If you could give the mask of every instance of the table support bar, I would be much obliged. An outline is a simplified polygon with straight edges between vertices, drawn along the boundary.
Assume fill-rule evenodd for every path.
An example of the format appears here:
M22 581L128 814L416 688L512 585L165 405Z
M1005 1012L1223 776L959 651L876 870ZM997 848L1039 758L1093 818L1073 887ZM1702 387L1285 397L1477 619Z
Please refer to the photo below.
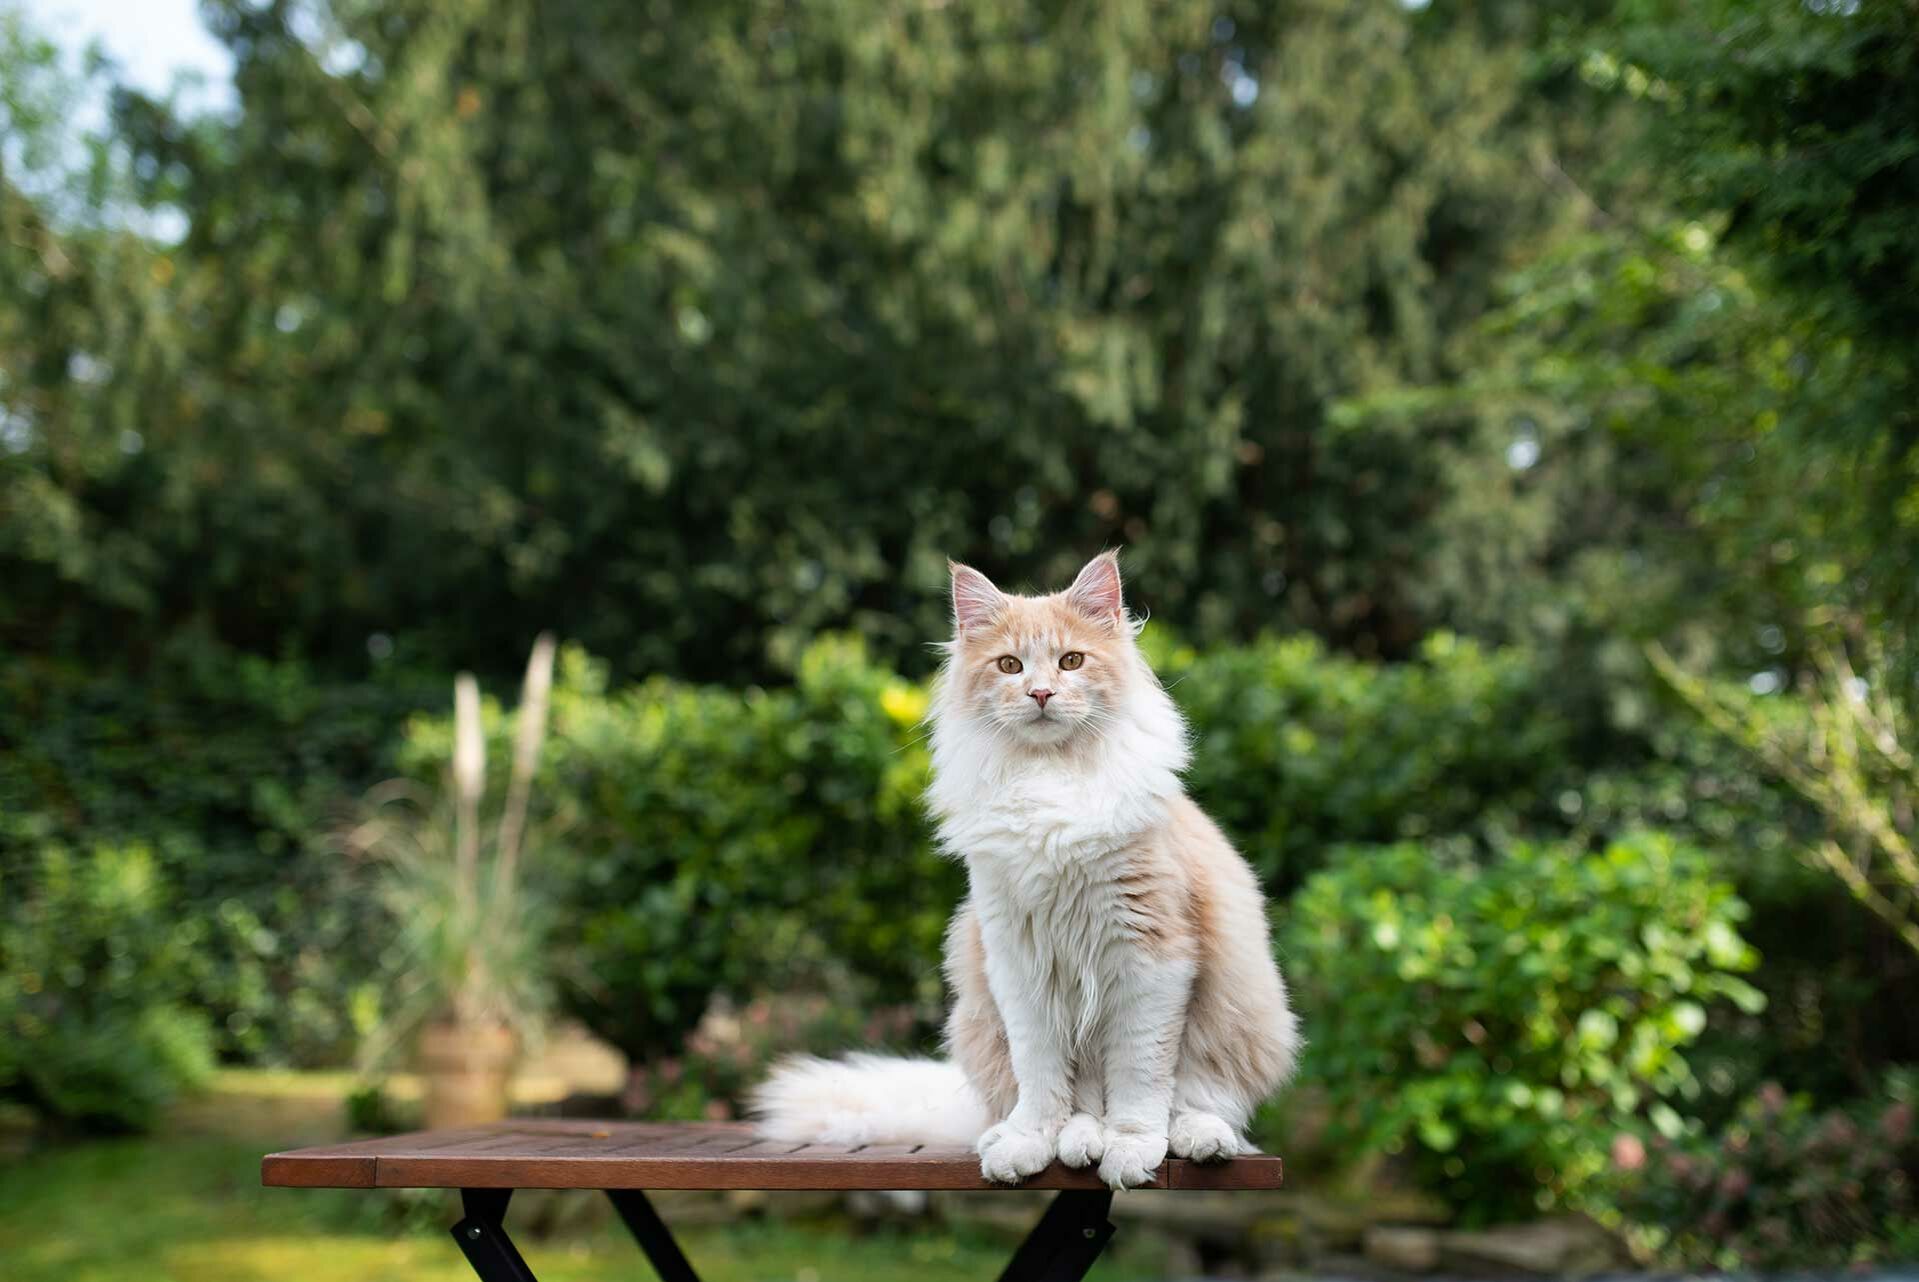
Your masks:
M607 1194L630 1232L648 1259L661 1282L699 1282L699 1278L668 1229L643 1193L638 1190L608 1190Z
M1107 1189L1093 1190L1065 1190L1058 1193L1000 1276L1000 1282L1080 1282L1117 1230L1108 1219L1113 1193Z
M464 1217L451 1228L452 1235L483 1282L536 1282L534 1276L503 1227L503 1217L513 1190L485 1189L461 1189Z

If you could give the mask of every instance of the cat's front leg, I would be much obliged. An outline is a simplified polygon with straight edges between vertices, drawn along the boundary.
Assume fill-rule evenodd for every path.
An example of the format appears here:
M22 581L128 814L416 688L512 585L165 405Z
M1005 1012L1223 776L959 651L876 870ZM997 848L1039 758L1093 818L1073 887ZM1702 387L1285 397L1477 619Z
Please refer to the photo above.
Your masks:
M1073 1112L1060 1134L1058 1142L1058 1158L1067 1167L1080 1168L1095 1165L1103 1157L1105 1148L1103 1075L1094 1055L1084 1055L1077 1059L1073 1069Z
M1140 955L1129 969L1102 1035L1106 1096L1104 1152L1099 1165L1100 1178L1115 1190L1149 1183L1167 1154L1175 1068L1194 971L1191 960Z
M1070 1114L1072 1098L1066 1039L1045 998L1045 984L1010 941L997 948L989 928L985 936L989 988L1004 1022L1017 1090L1017 1102L1009 1115L982 1135L977 1145L983 1177L996 1183L1015 1183L1044 1169L1057 1156L1059 1135Z

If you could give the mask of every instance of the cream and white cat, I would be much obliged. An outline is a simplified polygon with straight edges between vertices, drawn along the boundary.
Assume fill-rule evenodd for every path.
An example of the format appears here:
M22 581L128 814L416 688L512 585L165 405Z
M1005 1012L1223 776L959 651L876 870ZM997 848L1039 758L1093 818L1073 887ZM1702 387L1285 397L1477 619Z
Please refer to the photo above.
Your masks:
M1015 1183L1058 1159L1072 1167L1094 1166L1114 1189L1147 1183L1167 1153L1205 1161L1238 1155L1250 1113L1291 1075L1300 1039L1272 951L1261 895L1251 870L1183 791L1178 777L1190 755L1183 721L1135 643L1137 625L1124 607L1116 556L1093 559L1065 592L1036 598L1003 593L975 569L952 566L954 637L933 709L931 807L944 848L967 863L970 891L947 931L945 969L954 1000L945 1031L951 1062L856 1055L843 1062L803 1058L782 1063L754 1097L762 1135L796 1143L976 1143L987 1180Z

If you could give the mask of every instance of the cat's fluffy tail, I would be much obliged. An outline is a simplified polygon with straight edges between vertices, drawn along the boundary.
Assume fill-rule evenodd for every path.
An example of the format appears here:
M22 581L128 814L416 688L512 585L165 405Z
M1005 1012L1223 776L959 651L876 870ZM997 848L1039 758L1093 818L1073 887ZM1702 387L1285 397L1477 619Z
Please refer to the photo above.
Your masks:
M911 1059L856 1053L840 1061L807 1056L790 1057L775 1066L767 1081L753 1091L750 1104L760 1136L785 1142L848 1145L909 1144L971 1146L991 1123L985 1103L955 1064L928 1059Z

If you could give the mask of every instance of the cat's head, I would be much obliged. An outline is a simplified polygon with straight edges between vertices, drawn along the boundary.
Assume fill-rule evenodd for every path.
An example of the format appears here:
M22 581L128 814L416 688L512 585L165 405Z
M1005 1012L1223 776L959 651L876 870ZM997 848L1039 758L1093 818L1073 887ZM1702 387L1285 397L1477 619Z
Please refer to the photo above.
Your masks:
M981 572L957 563L950 565L954 637L949 649L946 696L947 708L1018 743L1038 747L1063 745L1117 724L1129 703L1157 685L1133 643L1138 627L1125 608L1117 556L1109 551L1088 562L1068 589L1046 596L1025 596L1002 592Z

